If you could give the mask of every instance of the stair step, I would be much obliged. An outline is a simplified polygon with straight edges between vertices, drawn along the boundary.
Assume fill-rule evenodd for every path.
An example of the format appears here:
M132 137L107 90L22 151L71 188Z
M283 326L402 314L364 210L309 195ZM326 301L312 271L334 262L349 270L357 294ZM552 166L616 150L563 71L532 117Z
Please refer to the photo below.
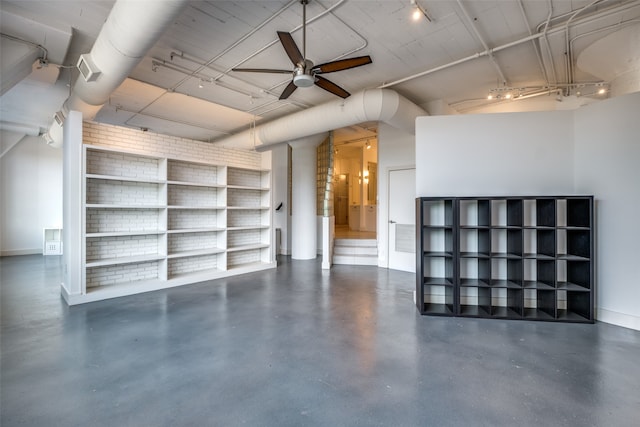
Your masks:
M333 251L334 255L362 255L377 256L377 247L363 246L335 246Z
M373 256L366 256L344 255L335 255L334 253L333 260L333 264L350 265L368 265L377 266L377 257Z
M377 247L377 239L334 239L334 247L341 246L348 246L369 247Z

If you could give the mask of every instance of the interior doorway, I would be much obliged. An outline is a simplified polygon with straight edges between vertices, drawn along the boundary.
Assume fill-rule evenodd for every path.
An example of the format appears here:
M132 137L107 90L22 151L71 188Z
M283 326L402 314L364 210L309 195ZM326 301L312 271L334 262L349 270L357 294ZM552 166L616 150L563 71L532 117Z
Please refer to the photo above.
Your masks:
M377 127L374 123L366 127L355 126L336 131L334 138L334 198L335 238L368 239L377 239L377 209L378 205L377 182L378 173L377 168Z

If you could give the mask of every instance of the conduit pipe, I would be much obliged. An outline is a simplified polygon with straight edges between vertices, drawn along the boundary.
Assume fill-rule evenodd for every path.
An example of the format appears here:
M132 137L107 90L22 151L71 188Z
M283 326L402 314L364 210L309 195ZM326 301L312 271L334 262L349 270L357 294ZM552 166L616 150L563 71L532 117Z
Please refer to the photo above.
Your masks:
M187 0L142 1L138 0L118 0L114 5L91 50L90 57L95 67L100 73L96 80L88 82L81 76L77 78L69 98L64 102L63 111L66 115L71 110L82 112L84 119L93 119L112 93L121 84L187 4ZM55 140L53 146L58 146L63 142Z
M252 149L295 140L328 131L369 121L380 121L411 134L415 134L415 117L429 115L424 110L392 90L384 89L368 89L357 93L344 100L335 100L277 119L273 121L222 139L213 142L214 144L226 147Z

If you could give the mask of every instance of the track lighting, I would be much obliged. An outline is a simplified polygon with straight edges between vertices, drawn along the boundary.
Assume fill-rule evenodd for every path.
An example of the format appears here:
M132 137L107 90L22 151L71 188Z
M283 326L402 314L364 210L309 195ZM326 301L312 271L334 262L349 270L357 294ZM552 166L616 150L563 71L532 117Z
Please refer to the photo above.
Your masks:
M424 16L428 22L432 22L432 19L427 12L426 9L421 6L417 3L417 0L411 0L411 5L413 8L412 14L412 18L415 22L416 21L420 20L422 16Z

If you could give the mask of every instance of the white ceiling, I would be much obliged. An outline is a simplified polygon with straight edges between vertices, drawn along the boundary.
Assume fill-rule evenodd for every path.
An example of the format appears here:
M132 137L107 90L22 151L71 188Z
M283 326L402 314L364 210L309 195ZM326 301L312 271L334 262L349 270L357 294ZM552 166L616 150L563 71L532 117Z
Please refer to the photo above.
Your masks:
M416 0L434 20L411 20L411 0L311 0L307 8L307 56L316 64L347 57L371 55L373 64L325 75L329 79L352 93L369 88L390 87L421 107L438 100L458 111L470 111L498 101L487 99L487 94L496 89L496 94L505 94L508 88L526 94L543 87L564 88L566 96L579 90L583 96L592 93L600 79L575 66L580 52L606 36L640 22L640 0L460 0ZM336 98L318 87L297 89L289 99L281 101L277 98L290 80L288 75L232 72L232 67L269 68L293 68L275 33L288 30L302 51L302 7L298 1L215 1L191 1L95 117L96 121L138 128L207 141L212 141L247 128L254 123L265 122ZM80 54L89 52L115 2L111 1L2 0L1 17L3 76L15 74L25 49L41 56L41 51L24 41L46 46L52 65L74 66ZM46 128L68 95L78 72L72 68L62 68L56 83L36 81L33 74L3 93L1 100L2 122ZM622 49L609 55L618 65L639 54ZM346 131L355 138L369 136L371 125ZM570 41L573 74L566 71L566 41ZM546 37L540 37L550 16ZM535 40L522 41L533 33Z

